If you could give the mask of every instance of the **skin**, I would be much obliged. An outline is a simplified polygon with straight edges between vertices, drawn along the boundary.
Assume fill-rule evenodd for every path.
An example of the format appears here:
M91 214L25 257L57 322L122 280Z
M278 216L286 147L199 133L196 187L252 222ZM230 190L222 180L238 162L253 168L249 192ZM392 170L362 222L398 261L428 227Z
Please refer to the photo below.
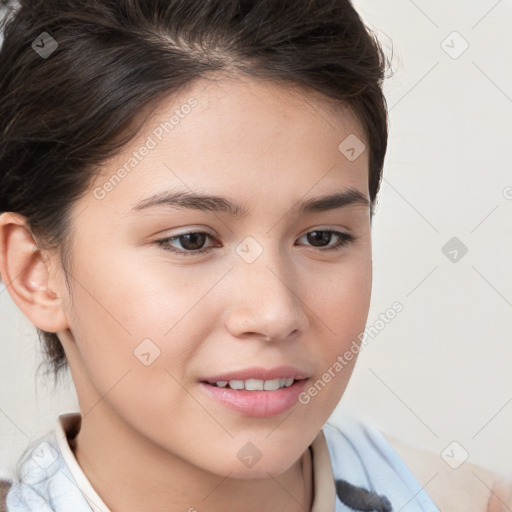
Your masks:
M315 95L277 83L225 78L214 82L198 81L182 93L164 99L135 138L105 166L88 193L74 205L69 294L57 254L40 250L21 216L5 212L0 218L0 271L11 297L33 324L46 331L57 332L64 346L79 399L83 422L74 447L76 458L95 489L112 511L171 510L226 511L310 511L312 499L312 474L302 475L301 457L337 405L350 379L356 357L308 403L268 418L250 418L208 398L198 382L202 377L257 365L269 368L286 363L306 371L312 384L350 347L364 329L370 304L372 275L370 210L362 204L299 216L290 211L296 202L353 187L368 197L368 151L350 162L337 148L350 133L366 140L359 124L349 111ZM250 213L238 218L222 213L161 207L130 213L136 203L156 192L173 188L223 196L244 204ZM199 104L118 184L100 201L92 192L119 169L156 128L192 96ZM178 256L157 245L157 240L199 229L214 234L197 245L214 248L200 255ZM352 234L356 239L338 251L325 251L339 241L335 235L318 244L304 235L316 230L333 230ZM248 236L254 237L264 251L252 264L245 262L234 249ZM133 353L146 337L159 347L160 355L147 367ZM235 455L248 441L257 446L263 457L249 469ZM171 243L177 250L192 247L181 238Z

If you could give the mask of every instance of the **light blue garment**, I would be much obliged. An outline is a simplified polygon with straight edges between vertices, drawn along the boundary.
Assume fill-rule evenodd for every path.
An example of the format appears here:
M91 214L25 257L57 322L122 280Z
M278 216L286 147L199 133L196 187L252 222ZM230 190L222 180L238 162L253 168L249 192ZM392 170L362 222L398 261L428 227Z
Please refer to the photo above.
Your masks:
M388 499L392 505L393 512L440 512L397 454L378 430L351 415L344 414L340 420L327 422L323 429L331 461L332 470L335 480L344 480L355 486L364 488ZM72 476L63 458L54 432L50 432L26 450L20 460L18 472L6 498L7 512L91 512L92 508L82 494ZM321 512L354 512L354 509L346 506L336 497L335 511L327 510Z
M393 512L440 512L437 507L395 451L384 437L377 429L353 416L344 412L340 420L335 422L329 421L323 427L331 460L334 478L344 480L357 487L361 487L385 497L391 502ZM354 510L343 504L337 495L335 512L354 512Z
M55 431L52 431L42 437L25 450L18 465L18 473L15 477L6 498L7 512L88 512L92 510L74 480L64 460L56 439Z

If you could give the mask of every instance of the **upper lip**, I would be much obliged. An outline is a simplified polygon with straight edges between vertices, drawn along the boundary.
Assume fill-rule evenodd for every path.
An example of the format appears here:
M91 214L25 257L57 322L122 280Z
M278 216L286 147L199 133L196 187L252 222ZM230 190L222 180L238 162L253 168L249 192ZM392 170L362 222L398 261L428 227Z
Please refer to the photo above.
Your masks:
M269 369L261 367L253 367L207 377L203 381L214 383L219 381L242 380L254 379L263 380L272 380L278 378L293 378L297 380L308 378L308 374L306 372L291 366L280 366Z

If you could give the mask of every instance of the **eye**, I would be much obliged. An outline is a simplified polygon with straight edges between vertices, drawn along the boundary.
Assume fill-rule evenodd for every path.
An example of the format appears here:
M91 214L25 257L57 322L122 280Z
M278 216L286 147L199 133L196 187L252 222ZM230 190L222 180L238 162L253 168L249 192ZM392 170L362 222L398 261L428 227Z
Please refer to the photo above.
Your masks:
M200 231L194 231L158 240L155 243L167 251L183 256L193 256L207 251L216 246L204 247L207 238L214 239L213 235L209 233ZM307 233L300 238L306 237L308 242L313 244L312 246L317 248L322 251L340 250L354 241L356 237L350 234L332 230L315 230ZM337 238L336 244L328 246L333 237ZM174 247L171 243L179 243L181 248Z
M355 240L355 236L350 234L332 230L315 230L307 233L300 238L306 237L309 243L313 243L313 247L326 247L322 244L326 243L328 245L333 236L337 237L338 241L335 244L322 249L322 251L339 250L348 245Z
M207 238L213 238L213 235L205 232L197 231L189 232L159 240L156 243L161 246L165 250L175 253L187 256L205 252L209 249L207 248L202 248ZM178 241L182 247L181 249L171 246L170 242Z

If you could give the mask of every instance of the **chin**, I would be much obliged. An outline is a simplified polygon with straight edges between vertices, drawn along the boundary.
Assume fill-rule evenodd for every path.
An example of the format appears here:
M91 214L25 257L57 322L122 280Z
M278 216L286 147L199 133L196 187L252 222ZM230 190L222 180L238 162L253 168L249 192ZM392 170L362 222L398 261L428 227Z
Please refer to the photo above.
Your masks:
M263 461L259 461L256 465L251 468L241 468L238 466L233 466L228 471L230 479L231 478L243 480L266 479L279 476L287 470L294 463L286 465L275 463L280 461L274 461L271 463L264 464Z
M277 476L283 473L291 467L302 457L303 451L299 446L294 450L288 445L288 450L283 450L281 446L274 449L271 444L265 447L258 448L255 444L248 442L242 444L235 452L235 457L231 456L231 450L229 454L224 453L217 461L221 460L227 463L210 468L214 473L226 475L229 474L230 478L245 479L267 479L271 476Z

